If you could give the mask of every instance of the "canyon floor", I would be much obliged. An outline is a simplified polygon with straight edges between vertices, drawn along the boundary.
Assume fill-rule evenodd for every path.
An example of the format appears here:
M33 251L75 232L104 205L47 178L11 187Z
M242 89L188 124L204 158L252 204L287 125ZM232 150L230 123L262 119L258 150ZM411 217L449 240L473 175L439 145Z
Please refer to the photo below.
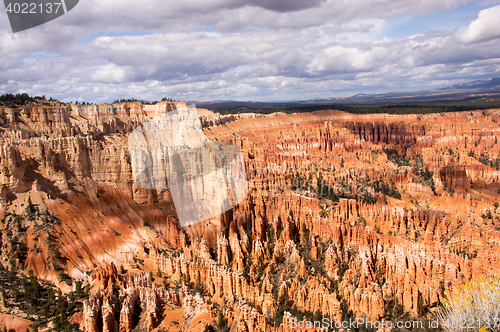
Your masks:
M30 324L39 326L39 331L249 331L292 331L291 321L330 318L336 321L357 317L384 320L431 318L448 291L452 292L470 280L500 273L498 254L500 247L500 143L500 110L416 115L355 115L333 110L294 114L248 114L222 115L198 108L204 133L211 142L230 142L241 148L248 181L248 195L240 204L216 217L194 225L180 227L169 189L141 189L134 181L128 149L128 134L147 120L185 104L170 102L146 105L137 102L108 105L74 105L45 101L17 108L0 108L0 327L24 332Z

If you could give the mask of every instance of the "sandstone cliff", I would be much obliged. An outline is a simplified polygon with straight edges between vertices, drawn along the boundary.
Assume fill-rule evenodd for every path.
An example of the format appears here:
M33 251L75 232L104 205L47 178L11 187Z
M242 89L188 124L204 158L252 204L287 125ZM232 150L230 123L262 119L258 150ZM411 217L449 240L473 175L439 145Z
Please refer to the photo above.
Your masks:
M134 184L127 146L127 134L140 124L179 105L168 102L145 106L135 102L110 105L64 105L0 110L7 115L0 127L0 198L5 217L1 226L2 264L7 267L10 262L56 284L67 293L78 279L90 288L79 326L87 331L186 330L202 331L227 327L240 331L291 331L288 324L293 317L329 317L335 320L363 316L389 319L405 312L413 316L424 316L441 302L445 290L454 290L471 278L498 273L500 265L496 255L500 241L498 162L500 147L497 143L499 111L398 116L388 115L355 115L334 111L295 114L247 115L220 115L204 110L199 111L205 134L211 141L229 141L242 148L249 184L249 196L235 208L205 222L183 228L179 226L169 190L143 189ZM31 213L25 212L29 201L37 208ZM18 227L14 213L23 216Z

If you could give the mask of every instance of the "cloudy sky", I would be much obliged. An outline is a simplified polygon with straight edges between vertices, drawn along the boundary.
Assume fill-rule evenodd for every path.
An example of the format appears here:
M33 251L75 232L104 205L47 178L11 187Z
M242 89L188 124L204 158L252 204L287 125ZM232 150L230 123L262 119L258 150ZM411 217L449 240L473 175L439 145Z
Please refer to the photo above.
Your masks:
M109 102L119 98L135 98L143 100L156 100L166 97L182 100L243 100L270 101L341 97L362 93L377 93L395 91L413 91L444 87L473 80L500 77L500 0L467 1L463 0L182 0L80 0L79 4L64 16L40 26L13 34L4 7L0 12L0 93L27 92L34 95L47 95L65 101Z

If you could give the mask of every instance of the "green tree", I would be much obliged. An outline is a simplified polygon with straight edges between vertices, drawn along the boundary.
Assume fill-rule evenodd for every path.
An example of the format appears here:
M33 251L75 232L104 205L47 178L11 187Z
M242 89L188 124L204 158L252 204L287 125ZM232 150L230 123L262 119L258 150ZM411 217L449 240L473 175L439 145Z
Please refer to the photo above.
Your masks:
M34 322L36 323L31 324L31 328L32 332L38 332L39 330L39 328L38 323Z
M229 330L227 326L227 321L224 316L222 312L223 311L219 311L218 315L218 319L217 323L218 329L219 331L226 332Z

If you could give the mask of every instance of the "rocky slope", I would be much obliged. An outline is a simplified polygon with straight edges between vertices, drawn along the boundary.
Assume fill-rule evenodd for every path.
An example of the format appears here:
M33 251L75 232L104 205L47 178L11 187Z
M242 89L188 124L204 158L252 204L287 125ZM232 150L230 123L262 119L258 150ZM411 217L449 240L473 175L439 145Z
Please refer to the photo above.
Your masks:
M206 331L230 329L236 331L290 331L290 321L296 317L309 319L327 317L335 320L364 316L374 319L392 319L403 316L428 317L442 299L445 290L452 291L475 276L498 274L500 263L495 254L500 248L499 173L500 110L424 115L353 115L336 111L265 115L247 114L222 116L205 110L198 110L207 137L212 141L229 141L242 148L250 194L235 208L202 223L180 228L169 189L143 189L134 184L127 146L127 134L147 120L183 105L165 102L154 105L127 103L108 105L73 105L57 104L0 110L0 199L4 217L0 225L2 267L16 266L20 273L32 273L57 285L65 294L75 289L77 279L89 290L81 311L72 318L85 331ZM25 320L37 321L37 315L23 314L12 303L0 310ZM40 321L42 328L53 328L54 321Z

